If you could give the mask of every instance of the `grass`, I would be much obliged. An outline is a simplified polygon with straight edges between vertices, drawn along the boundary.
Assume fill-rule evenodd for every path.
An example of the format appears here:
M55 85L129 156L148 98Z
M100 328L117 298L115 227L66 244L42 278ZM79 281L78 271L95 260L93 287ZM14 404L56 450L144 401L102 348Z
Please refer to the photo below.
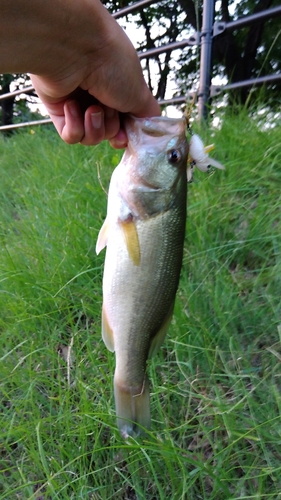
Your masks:
M39 500L60 499L124 500L193 499L234 500L239 499L281 499L281 306L281 212L281 127L263 131L242 113L224 120L221 129L201 131L206 142L216 142L214 156L226 165L226 171L208 175L198 172L194 183L189 186L186 237L182 275L173 319L168 336L159 354L150 362L152 430L144 440L124 442L116 429L112 385L115 357L105 349L100 334L101 286L104 255L95 256L95 242L106 211L106 198L98 178L106 188L112 171L121 155L106 144L91 148L65 145L50 128L20 133L0 143L0 239L0 406L0 500Z

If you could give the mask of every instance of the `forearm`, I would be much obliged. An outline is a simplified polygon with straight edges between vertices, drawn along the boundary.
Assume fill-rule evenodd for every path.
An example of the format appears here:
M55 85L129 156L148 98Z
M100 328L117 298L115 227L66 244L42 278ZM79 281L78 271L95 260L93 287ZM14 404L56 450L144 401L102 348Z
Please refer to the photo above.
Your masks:
M93 45L98 52L104 45L109 34L109 26L112 21L110 14L106 12L99 0L47 0L0 0L0 73L17 73L24 72L59 77L59 75L53 73L60 70L63 74L67 67L77 63L78 59L81 66L81 53L86 57L93 52ZM54 65L54 56L58 63Z

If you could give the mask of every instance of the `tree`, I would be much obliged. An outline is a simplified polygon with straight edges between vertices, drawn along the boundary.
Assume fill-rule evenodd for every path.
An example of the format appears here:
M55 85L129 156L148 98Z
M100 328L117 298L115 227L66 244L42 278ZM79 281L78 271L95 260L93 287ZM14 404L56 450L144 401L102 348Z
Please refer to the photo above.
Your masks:
M35 93L33 92L30 97L26 96L24 100L13 96L0 100L0 117L2 125L9 125L13 124L15 120L18 121L29 120L32 114L28 105L32 102L34 102ZM0 95L6 94L11 92L11 90L16 90L20 88L25 87L31 84L30 78L24 74L0 74ZM5 135L9 135L12 131L5 131Z
M281 68L281 62L280 58L281 48L280 17L257 22L252 25L236 31L226 31L213 39L213 76L226 77L229 83L241 81L256 77L279 72ZM173 0L168 2L160 1L129 15L126 21L135 22L137 26L143 28L143 35L137 43L137 50L143 51L183 39L190 36L194 31L201 32L203 0ZM158 69L157 77L152 78L151 72L152 60L146 59L144 67L148 76L147 80L155 96L159 98L164 98L168 79L173 71L177 88L176 95L198 87L199 63L199 47L187 47L178 53L169 51L164 55L153 57ZM226 22L276 6L280 5L279 0L222 0L216 3L215 20ZM248 97L249 91L246 87L232 92L230 96L231 102L236 101L244 104ZM127 0L109 0L103 2L112 13L132 3ZM266 85L266 96L267 100L276 98L279 85L270 83ZM157 24L159 29L154 29Z
M1 119L2 125L9 125L13 123L13 111L15 98L14 96L2 100L0 101L1 107ZM0 94L2 95L10 92L10 85L13 80L14 80L14 76L10 74L3 74L5 75L0 75L0 83L1 87Z
M233 83L264 75L281 72L281 42L280 17L271 19L263 20L245 28L234 31L226 31L213 39L213 77L225 77L229 83ZM188 38L195 32L199 33L201 29L203 0L162 0L140 9L118 21L127 31L133 23L139 35L135 45L137 50L141 52ZM159 99L167 98L167 87L174 86L173 96L181 95L198 89L199 79L200 49L196 44L176 51L168 50L164 53L142 59L142 63L148 84L155 96ZM280 0L223 0L215 3L215 20L226 22L276 6L280 5ZM12 96L11 98L0 101L2 111L1 116L2 124L10 124L15 117L19 118L31 112L27 100L20 102ZM16 86L23 83L27 75L0 75L0 93L8 93L12 83ZM265 101L273 107L276 102L280 105L280 83L264 84ZM249 88L242 88L229 93L229 103L238 102L243 104L247 101L249 94ZM106 7L113 13L133 3L131 0L102 0Z
M233 83L260 76L264 76L279 71L281 66L280 56L281 46L280 17L275 19L263 20L255 23L246 28L235 32L226 32L214 40L214 62L216 66L222 65L224 69L229 82ZM238 2L235 13L235 18L259 12L275 6L279 5L279 1L271 0L246 0ZM229 13L229 0L222 0L221 5L221 17L222 21L228 22L232 19ZM248 97L250 90L246 88L242 88L232 93L238 101L244 104ZM276 96L276 85L268 85L267 97Z

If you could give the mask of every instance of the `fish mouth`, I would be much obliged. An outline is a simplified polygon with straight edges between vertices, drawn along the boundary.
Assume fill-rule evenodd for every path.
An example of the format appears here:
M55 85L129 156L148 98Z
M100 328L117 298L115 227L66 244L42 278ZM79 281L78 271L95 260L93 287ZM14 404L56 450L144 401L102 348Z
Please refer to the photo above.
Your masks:
M126 130L128 137L135 140L140 131L146 135L150 137L161 137L169 135L173 135L177 136L183 133L184 135L186 128L186 122L184 117L176 118L163 117L163 116L140 118L135 117L132 115L128 115L124 122L124 126Z
M142 128L142 131L148 135L154 137L161 137L167 134L166 133L166 132L160 129L153 129L149 127L145 124L144 125Z
M142 178L141 190L144 191L152 191L156 192L160 190L161 188L158 186L154 185L150 183L146 180ZM139 188L140 190L140 185Z

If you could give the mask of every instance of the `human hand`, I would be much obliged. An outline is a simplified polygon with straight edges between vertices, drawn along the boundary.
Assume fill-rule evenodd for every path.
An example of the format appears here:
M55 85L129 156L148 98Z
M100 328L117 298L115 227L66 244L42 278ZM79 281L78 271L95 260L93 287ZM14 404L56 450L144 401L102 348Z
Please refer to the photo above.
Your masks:
M159 106L147 88L145 82L140 86L140 90L135 92L136 98L132 90L130 99L123 104L121 100L115 98L109 87L109 95L101 98L103 101L96 100L92 95L99 96L99 89L95 86L89 90L82 90L81 86L64 96L64 84L55 92L52 91L52 83L48 81L48 86L49 92L43 93L41 89L45 87L45 78L34 75L30 75L36 91L47 110L59 134L64 141L70 144L74 144L79 142L84 145L94 145L99 143L104 140L108 140L113 147L117 149L126 147L127 143L127 137L122 125L122 115L127 112L139 117L152 116L156 116L160 114L160 110ZM112 102L112 106L108 106L102 102ZM138 86L142 81L135 81Z
M133 46L122 29L99 0L49 0L45 2L41 0L14 0L10 2L0 0L0 73L30 73L35 88L62 139L71 144L79 142L86 145L96 144L105 139L109 140L114 147L126 147L127 139L120 119L124 113L131 113L138 117L160 115L160 108L150 92L144 80L139 60Z
M100 20L97 16L95 20L96 29L89 47L75 48L76 52L74 60L69 59L69 64L64 63L58 71L54 62L54 73L43 75L31 75L32 82L39 96L46 108L58 132L64 141L71 144L79 142L84 145L95 145L107 138L114 148L124 148L127 144L127 138L122 126L122 114L129 113L139 117L160 115L160 107L150 92L144 80L139 60L131 43L122 29L104 7L100 3ZM97 34L99 39L97 44Z

